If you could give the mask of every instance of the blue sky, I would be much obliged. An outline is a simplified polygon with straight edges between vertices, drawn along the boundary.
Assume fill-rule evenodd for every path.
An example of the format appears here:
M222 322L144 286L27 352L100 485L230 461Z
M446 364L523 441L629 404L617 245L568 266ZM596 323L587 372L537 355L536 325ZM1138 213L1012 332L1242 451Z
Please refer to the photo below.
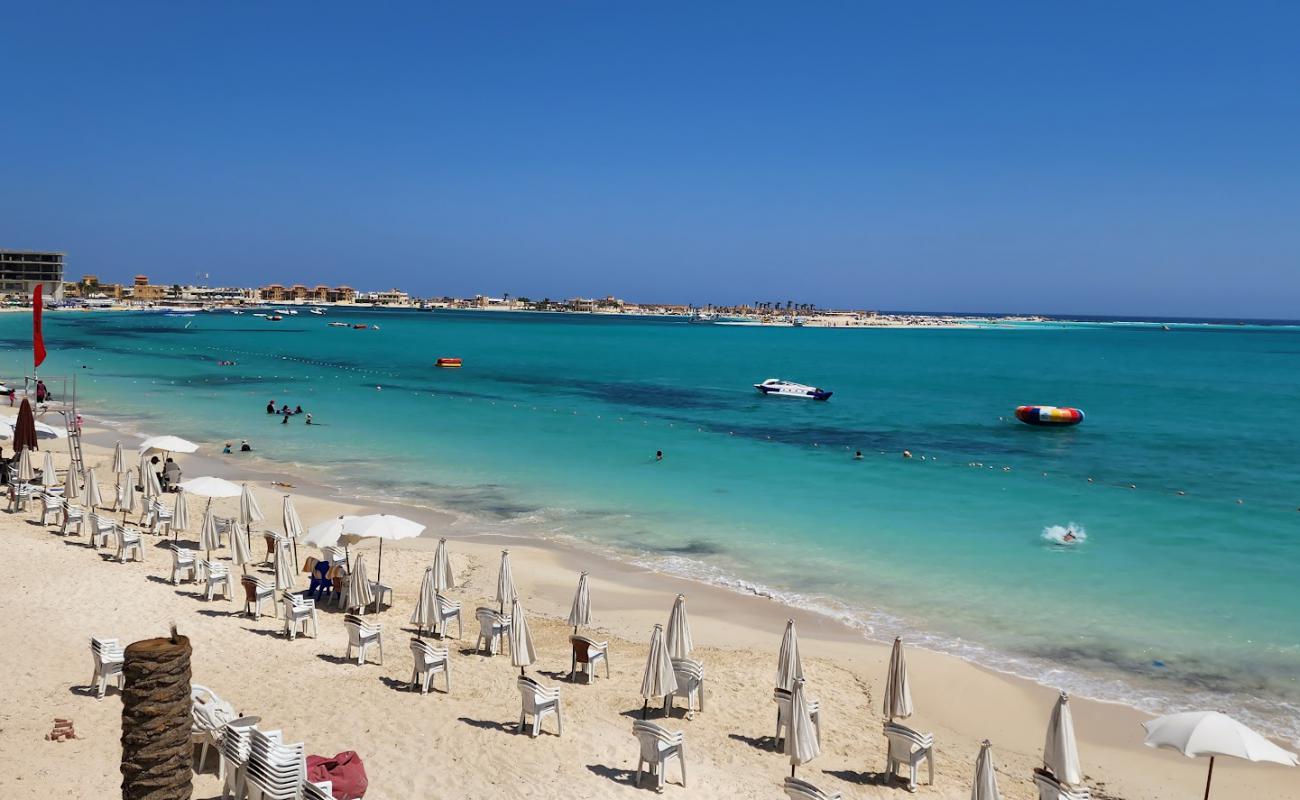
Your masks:
M7 4L0 13L6 41L0 88L7 112L0 143L0 247L65 250L71 272L189 282L202 272L219 284L314 281L435 293L565 297L612 294L649 301L746 302L761 299L871 308L1300 317L1300 10L1289 4L1087 3L608 3L309 4L235 3Z

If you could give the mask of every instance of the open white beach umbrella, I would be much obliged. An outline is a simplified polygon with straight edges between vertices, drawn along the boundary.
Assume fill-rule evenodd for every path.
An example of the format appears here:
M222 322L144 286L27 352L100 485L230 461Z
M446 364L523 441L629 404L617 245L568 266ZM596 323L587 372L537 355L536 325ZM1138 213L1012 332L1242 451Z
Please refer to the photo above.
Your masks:
M791 776L794 776L796 767L809 762L820 754L820 747L817 730L811 719L809 708L805 694L804 679L798 678L793 681L791 703L791 716L785 740L785 754L789 756L791 765Z
M432 629L436 625L437 617L437 590L435 586L435 567L426 567L420 586L416 605L409 622L417 627L417 636L422 636L423 630L427 628Z
M663 627L656 623L652 632L647 660L640 691L643 700L643 719L645 718L649 700L655 697L666 697L676 691L677 684L671 659L665 643Z
M75 471L70 467L65 474L64 485L64 497L66 501L76 500L80 498L81 494L80 488L78 484L78 478Z
M182 438L170 435L145 438L138 447L138 452L143 455L174 453L188 454L198 450L198 445Z
M367 576L365 557L360 555L355 563L355 567L350 574L347 586L347 596L345 602L347 608L359 608L363 614L365 608L374 602L374 594Z
M188 512L188 503L186 499L186 492L183 490L177 490L174 502L173 515L170 526L174 535L174 539L178 538L178 532L187 531L189 527Z
M981 742L981 748L977 757L971 795L971 800L1000 800L995 770L991 752L991 742L986 739Z
M674 659L689 659L694 648L689 622L685 607L685 596L678 593L671 610L666 633L668 655Z
M803 679L803 675L797 634L793 619L788 619L779 652L776 679L776 688L792 691L794 681Z
M248 573L246 565L254 561L248 536L249 528L237 520L231 524L231 551L232 561L234 565L242 567L244 574Z
M1210 760L1206 783L1205 798L1209 797L1215 757L1224 756L1256 762L1268 762L1291 766L1300 763L1296 754L1282 749L1251 729L1222 713L1209 711L1170 714L1142 723L1147 733L1144 743L1151 747L1175 750L1190 758L1210 756Z
M432 569L434 570L434 588L439 592L444 592L455 587L454 573L452 568L448 551L446 538L440 538L434 557Z
M117 441L115 444L112 460L112 471L116 474L120 474L126 471L126 467L121 442Z
M511 621L508 635L511 652L511 664L520 668L520 674L524 675L524 669L537 660L537 655L527 622L524 608L516 597L512 604Z
M1043 752L1043 764L1062 783L1071 787L1082 786L1083 777L1069 702L1068 693L1061 692L1050 717Z
M581 625L590 625L590 597L588 583L588 573L584 570L580 575L578 584L567 621L569 625L573 627L575 635Z
M66 438L66 432L42 422L34 421L34 427L38 439L57 439ZM17 421L15 417L2 417L0 421L0 438L12 438L14 429Z
M884 703L883 712L887 721L909 717L914 711L903 646L901 638L896 637L892 648L884 691Z
M378 581L382 579L382 566L383 544L384 540L397 540L418 537L426 527L422 524L397 516L385 514L372 514L359 516L343 515L312 526L303 538L304 543L323 548L343 544L346 548L352 544L368 538L378 538L380 542Z
M295 573L290 544L287 540L277 539L275 546L273 563L274 567L275 587L277 593L294 589L294 581Z
M57 476L57 472L52 452L46 450L43 455L42 470L42 485L46 487L52 487L58 485Z
M320 548L334 547L342 542L342 537L349 523L359 518L353 515L341 515L313 525L302 537L302 543Z
M508 549L502 551L500 563L495 597L498 601L500 613L504 613L504 608L507 603L513 603L518 596L513 579Z
M102 498L94 468L90 468L86 473L85 490L85 504L89 509L93 510L103 505Z
M212 498L226 498L237 497L242 493L239 486L229 481L217 477L203 476L181 482L179 486L185 491L197 496Z
M28 483L34 480L35 474L31 461L31 452L30 448L24 447L19 454L17 476L18 480L24 483Z
M255 497L246 482L241 486L239 519L246 527L254 523L264 521L265 517Z

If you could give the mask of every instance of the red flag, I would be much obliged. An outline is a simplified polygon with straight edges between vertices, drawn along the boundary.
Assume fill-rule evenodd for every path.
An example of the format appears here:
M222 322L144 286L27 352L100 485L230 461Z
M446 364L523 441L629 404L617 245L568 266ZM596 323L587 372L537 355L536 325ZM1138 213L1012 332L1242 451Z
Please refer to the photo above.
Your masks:
M35 287L33 298L33 336L34 368L39 367L46 357L46 351L43 339L42 328L42 318L43 302L42 298L43 284L38 283Z

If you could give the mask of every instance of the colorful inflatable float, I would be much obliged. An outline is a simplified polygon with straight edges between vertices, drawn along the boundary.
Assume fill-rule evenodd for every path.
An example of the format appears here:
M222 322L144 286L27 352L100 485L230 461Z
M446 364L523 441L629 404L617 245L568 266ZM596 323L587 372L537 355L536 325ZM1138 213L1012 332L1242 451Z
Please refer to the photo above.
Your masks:
M1030 425L1056 427L1077 425L1084 420L1084 414L1081 410L1074 408L1037 405L1026 405L1018 407L1015 411L1015 415L1020 421Z
M460 368L462 365L462 359L458 357L440 357L435 362L437 367L442 368Z

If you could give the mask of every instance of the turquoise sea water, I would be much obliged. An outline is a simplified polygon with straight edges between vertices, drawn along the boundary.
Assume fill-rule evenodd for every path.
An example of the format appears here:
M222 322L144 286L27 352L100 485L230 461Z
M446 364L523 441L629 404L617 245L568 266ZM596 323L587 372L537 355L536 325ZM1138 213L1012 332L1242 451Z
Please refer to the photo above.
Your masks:
M679 321L563 315L331 311L272 323L250 316L51 312L46 318L47 374L77 374L84 405L149 433L173 432L209 440L249 438L264 457L320 465L359 491L457 510L474 526L580 539L654 568L774 595L833 613L881 639L901 632L913 641L1078 692L1148 708L1220 707L1294 741L1300 732L1300 328L1282 326L1020 325L958 330L835 330L687 325ZM0 375L21 375L28 360L30 317L0 314ZM1076 405L1088 414L1078 429L1033 429L1015 422L1010 412L1021 403ZM750 385L769 376L813 383L836 392L828 403L760 397ZM1087 529L1087 542L1067 550L1042 540L1043 528L1071 522ZM263 411L268 400L304 406L321 425L283 424ZM326 327L328 320L379 322L380 332ZM461 371L432 368L442 354L465 358Z

